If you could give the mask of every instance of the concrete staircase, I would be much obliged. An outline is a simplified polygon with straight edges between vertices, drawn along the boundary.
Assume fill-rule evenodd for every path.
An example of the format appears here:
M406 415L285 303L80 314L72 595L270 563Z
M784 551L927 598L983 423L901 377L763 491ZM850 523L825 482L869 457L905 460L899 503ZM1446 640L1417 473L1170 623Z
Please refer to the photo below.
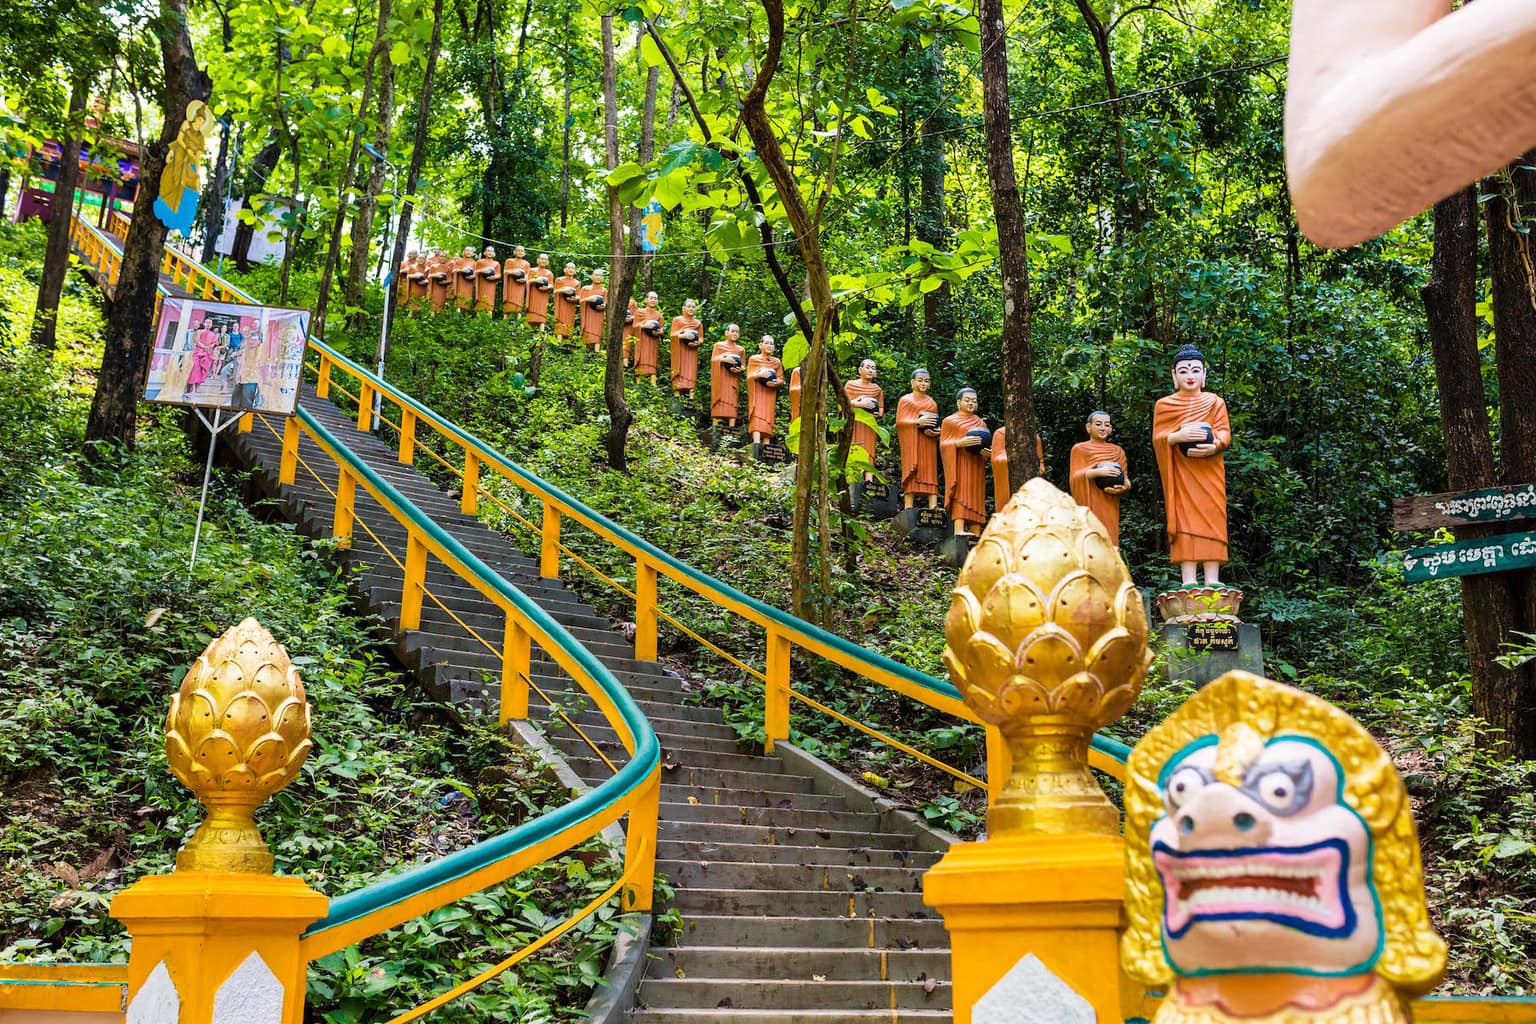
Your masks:
M949 943L942 923L921 903L920 874L938 858L932 839L905 818L877 808L853 786L796 750L768 758L740 745L718 709L691 701L689 682L631 657L633 649L611 625L558 581L540 579L537 563L460 510L458 502L417 471L398 462L393 447L355 429L355 421L305 387L304 407L378 473L485 562L546 609L607 665L639 701L664 749L657 870L672 882L685 926L652 953L630 1017L634 1023L699 1022L770 1024L949 1021ZM443 700L495 703L500 662L429 599L418 630L396 634L397 651L429 693ZM278 486L279 439L259 421L248 435L224 435L236 459L254 471L254 480L309 537L331 536L333 499L301 464L294 486ZM402 572L361 526L365 524L403 561L406 531L359 487L354 542L346 558L357 570L355 588L369 607L397 629ZM535 650L534 680L616 763L625 753L615 734L574 684ZM434 558L427 567L427 588L494 646L501 647L502 615ZM535 693L529 714L575 774L592 783L608 776L608 767ZM306 436L299 456L333 489L338 469Z

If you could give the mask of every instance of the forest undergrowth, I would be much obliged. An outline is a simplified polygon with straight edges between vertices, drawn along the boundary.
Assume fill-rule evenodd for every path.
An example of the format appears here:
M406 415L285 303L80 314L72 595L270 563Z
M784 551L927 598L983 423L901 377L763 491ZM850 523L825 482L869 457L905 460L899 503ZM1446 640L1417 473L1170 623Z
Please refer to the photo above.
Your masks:
M99 350L100 315L88 282L72 276L61 319L60 351L50 363L23 344L35 282L9 233L0 239L0 585L0 792L0 960L126 962L127 936L107 912L112 895L142 876L172 870L175 852L203 817L198 804L167 771L161 728L171 692L210 639L249 614L285 644L304 678L313 711L315 748L298 779L257 813L280 874L296 874L332 897L491 836L569 799L535 755L510 744L492 719L463 719L424 699L388 657L379 622L355 613L340 564L273 516L241 503L242 473L216 471L196 567L188 565L202 466L173 408L143 405L137 453L111 453L90 466L79 451ZM508 956L611 884L618 870L599 839L570 854L316 963L309 972L309 1020L348 1024L387 1019ZM559 942L433 1018L448 1022L574 1020L600 976L621 920L612 901Z

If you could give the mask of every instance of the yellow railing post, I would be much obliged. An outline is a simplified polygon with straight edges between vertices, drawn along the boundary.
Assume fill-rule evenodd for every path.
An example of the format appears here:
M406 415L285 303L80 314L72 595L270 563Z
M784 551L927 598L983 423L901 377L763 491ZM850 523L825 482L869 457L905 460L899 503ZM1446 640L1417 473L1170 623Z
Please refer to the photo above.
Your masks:
M296 416L290 416L285 419L281 453L279 482L283 485L293 485L296 478L300 437L299 423Z
M401 414L400 442L398 460L402 464L412 465L414 461L415 433L417 418L413 410L402 407Z
M333 537L340 546L350 546L354 521L355 479L344 466L340 469L336 493L336 501L333 522Z
M331 379L332 362L327 354L321 353L319 359L319 367L317 375L316 393L318 398L324 399L328 397Z
M402 606L400 624L402 630L419 630L425 591L425 578L428 550L425 544L415 531L409 531L403 577Z
M635 609L635 651L634 656L636 661L656 661L658 651L658 575L655 567L645 560L637 558L636 564Z
M560 568L560 554L559 549L561 522L561 516L558 508L551 502L545 501L543 513L540 573L542 578L551 579L559 577Z
M207 299L211 299L213 295L213 283L212 278L206 277L204 278L203 298Z
M772 754L776 740L788 741L790 734L791 643L789 638L775 630L769 629L767 636L765 695L765 754Z
M365 380L359 383L358 399L357 430L367 432L372 428L372 389L369 383Z
M464 515L471 516L477 514L479 493L479 459L473 451L466 450L461 497L461 511Z
M246 619L213 642L186 674L166 719L166 748L171 771L207 805L207 818L178 853L172 873L142 878L114 897L109 911L131 935L126 1006L109 1019L134 1021L215 1024L233 1020L296 1024L304 1019L306 964L299 940L304 928L325 915L329 901L298 878L273 875L273 859L251 814L262 802L297 776L310 744L310 716L302 681L283 647L253 619ZM219 749L228 775L206 771L193 752ZM226 779L243 777L261 783L224 789ZM304 714L290 713L295 698Z
M246 413L240 417L237 429L238 433L249 433L253 429L254 421L254 413Z
M627 912L648 912L652 909L660 795L660 774L658 769L650 776L629 812L626 833L625 870L634 872L633 877L623 890L622 907Z
M527 719L529 711L529 675L531 671L531 636L509 609L506 615L500 699L499 721L503 726L510 721Z

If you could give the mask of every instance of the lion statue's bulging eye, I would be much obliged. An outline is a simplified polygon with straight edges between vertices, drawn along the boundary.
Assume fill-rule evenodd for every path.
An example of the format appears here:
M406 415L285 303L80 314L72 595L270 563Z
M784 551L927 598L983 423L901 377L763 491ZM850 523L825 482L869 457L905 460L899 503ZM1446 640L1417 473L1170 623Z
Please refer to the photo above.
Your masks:
M1206 786L1206 778L1199 769L1188 767L1179 770L1171 776L1165 788L1166 799L1172 808L1177 809L1195 797Z
M1277 811L1290 809L1296 795L1296 786L1294 780L1285 772L1277 771L1265 774L1259 781L1256 788L1261 801L1271 809Z

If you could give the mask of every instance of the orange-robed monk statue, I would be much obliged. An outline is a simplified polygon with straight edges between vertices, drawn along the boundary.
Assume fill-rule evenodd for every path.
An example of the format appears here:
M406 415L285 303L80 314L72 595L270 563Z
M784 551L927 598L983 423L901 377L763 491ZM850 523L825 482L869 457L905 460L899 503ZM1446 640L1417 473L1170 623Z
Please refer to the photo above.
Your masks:
M576 274L578 269L574 263L566 263L562 275L554 281L554 308L555 322L554 333L561 338L571 338L575 331L575 323L578 310L577 303L581 286Z
M739 344L740 328L736 323L726 325L724 339L714 344L711 356L711 417L715 420L725 420L730 428L735 426L739 414L740 380L746 369L744 348Z
M405 283L407 312L415 314L428 300L430 284L427 272L428 254L425 250L419 252L407 265Z
M394 278L395 304L398 308L406 306L410 298L410 275L413 271L417 253L413 249L407 252L404 258L396 269Z
M502 310L505 315L515 315L521 313L526 308L530 265L525 256L525 247L516 245L512 258L506 261L503 270L503 283Z
M1010 474L1009 461L1006 448L1006 427L1000 427L993 435L991 449L991 465L993 477L994 497L994 511L1001 511L1016 490ZM1044 476L1046 471L1043 449L1043 438L1037 433L1036 440L1038 467L1038 475Z
M1153 444L1163 485L1171 559L1180 566L1183 583L1196 584L1197 570L1203 566L1206 585L1219 584L1219 568L1228 558L1227 500L1223 453L1231 445L1231 431L1227 408L1222 398L1204 391L1208 367L1197 348L1186 344L1174 357L1173 378L1177 391L1157 401L1154 409Z
M635 374L637 378L647 378L654 387L658 371L660 339L666 330L667 322L661 310L657 293L653 291L646 293L643 305L637 313L634 356Z
M918 497L924 497L928 508L937 507L939 491L938 462L938 437L940 433L940 416L937 402L930 396L931 376L926 369L918 368L913 371L910 392L899 400L896 415L896 425L901 456L901 486L904 508L913 508Z
M476 263L473 247L465 247L460 256L452 262L453 279L453 297L456 307L461 311L469 311L474 308Z
M875 381L878 371L877 364L871 359L865 359L860 364L857 378L844 383L844 392L853 410L866 412L877 419L885 413L883 391ZM873 427L855 418L853 426L852 445L863 449L870 463L874 463L878 447L878 436ZM865 473L866 480L872 479L872 474Z
M452 260L440 250L436 250L428 265L428 273L430 284L429 294L431 306L434 312L440 312L451 299L454 285Z
M591 275L590 284L581 288L578 294L578 302L580 309L582 341L587 351L597 352L602 344L607 300L607 290L605 286L605 272L601 269L594 269Z
M696 304L692 298L684 302L682 313L673 319L670 329L672 386L674 393L690 395L697 384L698 362L698 349L703 337L703 323L695 316Z
M550 266L550 255L542 252L537 258L536 266L529 271L529 287L526 298L527 306L525 318L528 325L547 331L548 311L555 284L555 276Z
M758 353L750 357L747 368L748 386L748 427L754 445L760 445L772 439L775 427L777 394L784 381L783 363L775 355L775 339L770 335L765 335L760 339Z
M939 441L945 480L945 508L952 521L955 534L970 533L978 535L987 521L986 504L986 470L991 442L991 433L985 422L976 412L978 401L976 392L970 388L962 388L956 396L956 411L942 421Z
M474 307L476 313L491 313L494 308L496 300L497 286L502 277L501 266L492 247L487 246L484 250L481 259L475 263L475 294Z
M1131 489L1127 459L1123 448L1108 441L1114 428L1108 411L1093 411L1085 424L1089 440L1075 444L1070 454L1069 487L1074 501L1090 510L1105 527L1111 542L1119 546L1120 496Z

